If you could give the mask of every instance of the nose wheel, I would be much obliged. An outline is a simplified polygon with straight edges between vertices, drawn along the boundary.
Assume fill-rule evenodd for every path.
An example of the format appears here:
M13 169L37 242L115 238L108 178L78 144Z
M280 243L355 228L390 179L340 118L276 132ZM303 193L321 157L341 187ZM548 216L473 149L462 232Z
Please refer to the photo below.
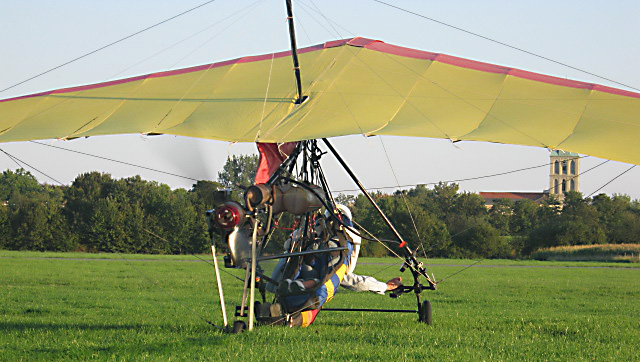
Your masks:
M432 323L432 307L430 301L426 300L421 304L419 306L419 310L418 312L419 316L419 320L417 321L422 322L428 324L426 325L431 325Z
M247 327L244 321L236 320L238 321L234 321L233 326L231 332L235 334L241 333L245 331L247 328Z

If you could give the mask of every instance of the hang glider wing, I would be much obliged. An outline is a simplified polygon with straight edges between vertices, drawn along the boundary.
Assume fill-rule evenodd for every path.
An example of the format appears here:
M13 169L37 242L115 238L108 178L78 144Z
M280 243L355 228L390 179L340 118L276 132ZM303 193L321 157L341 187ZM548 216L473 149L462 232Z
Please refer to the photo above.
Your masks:
M354 38L329 42L299 50L304 93L310 97L301 105L294 104L296 89L289 52L255 56L108 82L50 91L0 101L0 142L58 138L65 139L101 135L141 133L160 133L238 142L282 142L354 134L411 136L480 141L535 146L566 150L640 165L640 94L610 87L575 81L439 54L400 47L369 39Z

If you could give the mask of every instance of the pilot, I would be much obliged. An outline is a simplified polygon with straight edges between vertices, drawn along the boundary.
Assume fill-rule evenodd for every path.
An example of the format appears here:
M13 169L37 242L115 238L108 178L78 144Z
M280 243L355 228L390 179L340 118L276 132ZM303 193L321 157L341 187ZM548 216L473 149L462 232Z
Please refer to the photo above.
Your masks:
M383 295L387 291L393 290L402 285L402 277L396 277L386 282L382 282L370 276L358 275L353 272L356 266L361 244L361 237L347 228L346 232L353 242L354 246L349 267L340 285L345 288L355 291L360 292L368 291ZM353 218L351 211L347 206L340 204L335 205L341 216L343 223L350 226L353 226L352 222ZM328 211L325 215L329 217Z
M393 278L385 283L378 280L371 276L360 275L353 273L356 266L361 244L361 237L347 228L346 233L353 243L353 247L348 268L340 285L347 289L358 292L364 292L368 291L383 295L386 291L390 291L395 289L402 285L402 277ZM314 268L303 263L300 279L290 280L286 278L280 286L280 292L285 293L301 293L316 286L320 281L321 277L316 273ZM347 206L340 204L335 204L343 225L352 226L352 214L350 210ZM274 272L273 279L279 279L285 260L281 260ZM276 292L276 285L268 284L266 289L272 292ZM292 238L299 237L299 229L293 233ZM327 210L324 215L329 220L330 214ZM332 262L337 262L338 258L336 257Z
M330 267L340 261L339 253L335 255L329 254L329 258L307 257L301 267L299 275L294 279L283 279L278 286L268 282L266 290L283 295L290 295L286 297L288 307L300 308L300 311L291 314L291 320L287 321L283 316L283 311L280 303L262 303L256 310L260 320L270 324L287 324L291 327L301 326L306 327L313 323L323 303L331 299L334 292L333 286L329 293L326 284L319 289L315 289L322 280L319 270L324 262ZM393 290L401 286L402 279L398 276L386 282L381 282L370 276L357 275L353 272L355 268L361 245L361 237L345 227L345 236L351 240L350 246L351 254L346 258L350 261L344 264L347 268L340 285L345 288L359 292L368 291L383 295L387 291ZM337 204L336 207L342 224L353 227L351 211L345 205ZM285 263L282 258L272 273L271 279L279 280L284 271ZM299 228L293 232L287 244L300 237ZM324 220L316 227L316 232L322 233ZM339 245L334 241L329 241L327 247L336 247ZM325 214L325 220L329 220L331 216L328 210ZM311 295L306 292L313 290L316 295Z

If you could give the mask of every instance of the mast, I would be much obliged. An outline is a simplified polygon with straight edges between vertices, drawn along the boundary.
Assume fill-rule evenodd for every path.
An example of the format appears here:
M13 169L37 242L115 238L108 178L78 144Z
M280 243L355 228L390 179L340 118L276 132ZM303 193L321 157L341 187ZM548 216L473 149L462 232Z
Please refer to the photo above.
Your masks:
M287 9L287 18L288 22L293 63L297 86L297 90L298 94L295 104L300 104L304 102L308 97L302 95L302 88L301 75L297 52L297 46L296 42L295 29L293 19L292 0L285 0Z

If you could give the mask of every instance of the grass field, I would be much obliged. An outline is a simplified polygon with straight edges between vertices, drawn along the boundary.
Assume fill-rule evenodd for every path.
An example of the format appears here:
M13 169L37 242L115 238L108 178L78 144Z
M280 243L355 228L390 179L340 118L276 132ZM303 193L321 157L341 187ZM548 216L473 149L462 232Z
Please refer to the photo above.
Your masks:
M221 324L221 318L216 306L212 267L190 256L97 255L14 252L0 251L0 360L15 361L92 360L227 361L420 361L570 361L589 360L630 361L639 360L640 330L640 269L638 264L486 261L444 281L436 292L423 292L433 303L434 325L417 324L415 315L321 312L313 325L306 329L290 329L279 327L262 327L253 332L236 335L221 334L202 319ZM342 291L327 306L347 307L414 308L415 299L409 294L396 300L372 294ZM363 259L356 272L374 275L383 280L398 275L396 267L379 272L396 259ZM435 260L432 269L439 279L455 272L471 261ZM229 304L239 301L241 283L225 274L223 279Z

